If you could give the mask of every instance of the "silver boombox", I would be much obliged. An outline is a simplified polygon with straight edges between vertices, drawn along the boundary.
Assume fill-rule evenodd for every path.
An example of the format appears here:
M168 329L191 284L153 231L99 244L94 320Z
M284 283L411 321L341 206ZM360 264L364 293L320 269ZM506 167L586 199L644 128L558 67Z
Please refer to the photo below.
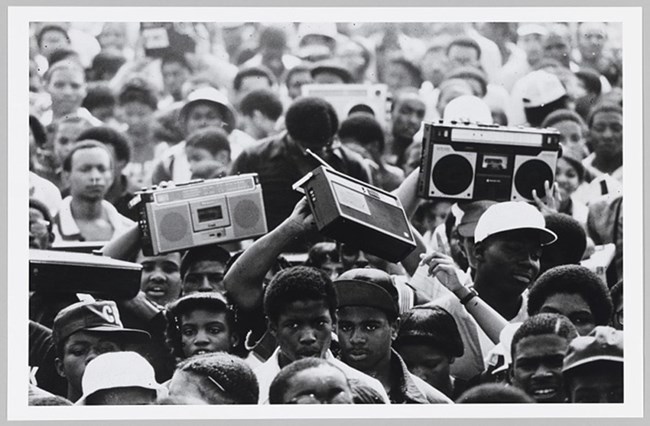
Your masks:
M441 121L437 123L425 123L418 191L418 196L424 198L455 200L533 201L533 189L539 194L544 194L544 182L554 183L556 163L561 154L560 133L554 129L536 129L520 127L506 127L488 124L473 124Z
M214 179L189 181L169 187L161 187L155 186L136 193L136 197L130 202L130 208L139 210L139 225L143 235L143 254L150 256L215 243L223 243L261 236L267 232L267 225L260 182L256 173Z

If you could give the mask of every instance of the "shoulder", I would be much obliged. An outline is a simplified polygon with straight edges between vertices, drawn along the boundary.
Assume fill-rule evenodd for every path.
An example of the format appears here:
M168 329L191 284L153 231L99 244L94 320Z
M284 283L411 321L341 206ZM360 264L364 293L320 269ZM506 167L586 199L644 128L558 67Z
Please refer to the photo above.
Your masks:
M417 387L425 396L429 403L453 403L453 401L443 393L426 382L417 376L409 372L410 377L413 381Z

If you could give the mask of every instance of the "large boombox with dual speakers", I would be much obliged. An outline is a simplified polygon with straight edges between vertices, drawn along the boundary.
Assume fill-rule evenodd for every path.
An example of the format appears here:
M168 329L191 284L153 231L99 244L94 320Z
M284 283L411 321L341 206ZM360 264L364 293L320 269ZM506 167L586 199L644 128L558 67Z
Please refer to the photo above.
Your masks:
M192 181L171 186L156 186L136 193L136 197L130 203L131 208L139 209L139 226L143 235L143 253L148 256L180 250L203 245L241 240L261 236L267 232L267 227L261 187L257 173L252 173L213 179Z
M561 154L560 133L554 129L537 129L521 127L507 127L489 124L475 124L440 121L436 123L425 123L420 172L418 186L418 196L422 198L456 200L533 201L533 189L540 198L544 195L544 182L554 183L556 163Z

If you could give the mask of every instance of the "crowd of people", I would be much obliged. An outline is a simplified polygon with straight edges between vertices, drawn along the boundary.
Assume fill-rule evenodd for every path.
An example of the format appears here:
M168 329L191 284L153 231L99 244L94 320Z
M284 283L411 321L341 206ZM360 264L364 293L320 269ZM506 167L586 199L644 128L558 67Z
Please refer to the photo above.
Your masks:
M564 23L181 23L82 23L52 22L30 24L29 242L33 250L99 249L102 255L142 265L141 286L134 299L103 298L48 287L29 293L29 405L517 403L623 403L622 59L619 24L596 22ZM421 199L416 196L425 123L439 120L557 129L562 148L553 179L531 201ZM258 173L269 232L255 240L196 246L182 252L145 255L138 211L129 207L140 188L241 174ZM335 242L319 232L307 200L291 186L321 164L313 152L333 169L397 195L409 219L418 247L397 264L355 248L354 238ZM341 116L328 99L303 94L303 85L384 85L388 95L383 113L363 105Z

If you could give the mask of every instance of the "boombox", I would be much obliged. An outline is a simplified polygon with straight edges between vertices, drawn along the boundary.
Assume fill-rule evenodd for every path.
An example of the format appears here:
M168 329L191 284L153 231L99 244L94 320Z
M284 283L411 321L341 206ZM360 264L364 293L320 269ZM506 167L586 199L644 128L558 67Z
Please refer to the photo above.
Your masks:
M533 201L532 192L535 188L539 197L544 195L544 181L554 182L556 164L561 152L559 140L560 134L554 129L538 129L518 127L506 127L488 124L461 124L441 121L437 123L425 123L420 172L418 186L418 197L425 198L456 200Z
M359 107L363 108L368 107L372 110L376 120L382 125L386 124L388 103L387 98L387 86L384 84L306 84L301 87L303 96L310 96L322 98L329 102L335 109L340 122L346 119L353 108Z
M29 260L29 290L47 293L86 293L102 299L111 299L115 300L130 299L136 296L140 288L142 265L135 263L128 262L93 254L30 249Z
M318 230L324 235L392 262L400 261L416 248L416 243L406 214L398 198L390 193L350 177L331 168L321 166L306 175L293 185L294 189L304 193L313 214Z
M266 217L263 202L262 191L257 174L253 173L207 180L196 180L169 187L154 187L136 193L136 197L130 203L130 208L137 208L139 212L139 225L143 235L143 253L150 256L209 244L230 242L260 236L267 232Z

